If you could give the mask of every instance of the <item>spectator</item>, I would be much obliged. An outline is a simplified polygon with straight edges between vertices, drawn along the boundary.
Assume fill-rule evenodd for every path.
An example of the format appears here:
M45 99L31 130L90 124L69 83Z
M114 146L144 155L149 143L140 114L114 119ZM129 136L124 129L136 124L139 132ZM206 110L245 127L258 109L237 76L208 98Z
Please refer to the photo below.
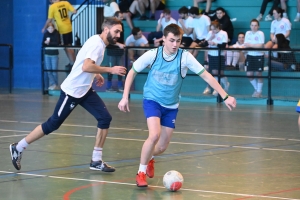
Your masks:
M288 0L280 0L281 7L283 11L282 16L283 18L287 18L288 20L287 12L287 8L286 1Z
M228 44L230 44L232 43L234 30L232 23L229 16L227 15L225 10L221 7L218 7L216 10L217 20L220 24L221 25L221 29L227 33L228 37Z
M56 21L57 27L59 32L62 36L63 42L64 45L68 45L71 46L73 42L72 27L71 21L68 15L69 11L75 14L78 12L74 9L74 8L69 2L65 1L56 0L52 0L52 4L49 8L48 13L48 18L42 30L42 33L44 33L47 26L53 19ZM74 49L66 48L65 51L67 55L69 60L69 64L65 66L68 71L69 70L71 69L75 61L75 54Z
M274 20L273 20L271 24L271 28L270 41L269 41L265 44L265 48L271 48L275 49L278 47L276 43L275 42L275 35L279 33L282 33L286 38L289 42L289 38L291 30L291 25L290 21L286 18L282 18L283 10L280 8L275 8L273 11Z
M148 35L148 39L149 43L152 43L153 40L154 46L157 46L162 45L163 41L163 31L166 26L170 24L177 24L176 20L171 17L171 11L168 9L164 9L163 13L161 13L160 18L158 21L157 27L156 28L156 32L152 32Z
M124 41L124 32L122 32L120 33L120 37L117 41L116 44L111 44L107 46L107 53L109 65L109 67L116 66L124 66L124 46L125 48ZM123 85L122 76L120 75L118 75L118 81L116 90L113 89L112 84L112 80L113 74L109 73L108 74L108 78L106 86L106 91L111 92L122 92L123 90ZM114 16L116 18L122 22L123 18L123 14L119 11L117 11ZM123 23L121 23L122 27L122 30L124 30L123 25Z
M254 92L251 96L257 98L262 96L263 79L261 78L256 78L258 79L253 78L254 72L256 72L256 76L262 77L262 72L264 69L264 53L261 51L248 51L248 54L246 59L246 63L247 69L246 69L248 78L249 77L250 82L254 88ZM258 20L254 19L250 21L250 25L251 31L247 31L245 37L245 45L244 43L245 48L263 48L265 39L264 34L263 32L259 30L259 24Z
M299 22L300 20L300 0L297 0L297 11L296 18L295 16L294 22Z
M165 0L143 0L145 1L149 1L150 3L150 7L147 9L150 9L151 16L150 17L151 20L155 20L155 14L156 10L164 10L165 8Z
M228 78L224 76L225 60L225 56L224 58L225 52L223 51L222 50L220 56L218 51L217 49L215 50L210 50L208 51L208 55L209 67L212 72L212 75L216 78L214 79L218 80L219 66L221 66L220 75L221 73L221 83L224 87L224 91L228 92L230 84L227 79ZM221 26L219 22L217 21L213 21L210 26L210 30L205 40L200 45L201 47L205 47L207 46L211 48L225 48L228 42L228 37L226 32L222 30L221 31ZM214 90L213 93L214 96L217 96L218 94L216 90Z
M228 67L238 68L240 67L236 65L239 63L244 63L245 61L245 55L243 51L238 50L234 50L232 51L227 51L226 56L227 56L226 61ZM238 41L233 45L228 48L244 48L245 33L241 32L238 35Z
M193 0L193 5L194 7L198 7L198 3L206 2L206 8L204 12L203 13L203 14L208 15L210 12L211 7L212 3L213 2L216 0Z
M131 13L133 18L137 12L141 15L140 16L139 20L147 20L148 18L145 14L146 8L149 7L149 1L147 0L134 0L130 6L129 9L130 15Z
M132 33L131 35L127 37L125 44L127 46L145 47L149 46L148 41L144 35L143 36L141 29L137 27L136 27L132 29ZM135 60L134 54L135 54L134 50L129 49L128 51L128 55L131 65ZM138 56L140 56L145 52L141 50L140 50L138 51L137 52Z
M205 40L209 31L211 22L209 17L206 16L199 13L199 9L196 7L191 7L189 11L192 17L193 17L192 26L193 35L194 41L191 43L190 48L194 48L199 47L199 44ZM198 53L198 51L196 50L191 50L190 53L191 53L195 56L193 57L197 57Z
M58 32L55 28L53 24L50 22L47 26L47 31L44 33L42 46L45 47L49 45L52 46L56 46L60 45L60 36ZM57 49L53 50L45 50L44 53L44 59L45 69L48 70L57 70L58 68L58 55L59 53ZM49 82L45 85L49 85L48 90L52 90L57 89L58 82L57 77L57 72L55 71L47 71L48 78Z
M278 71L294 71L296 68L297 61L296 61L294 53L292 51L288 51L286 50L291 49L289 45L289 41L287 40L283 34L280 33L275 36L275 42L278 46L278 50L281 49L283 49L283 51L279 51L278 53L278 57L276 58L272 58L271 62L271 66L273 70Z
M188 11L189 11L187 7L183 6L178 10L179 14L178 24L180 28L181 27L184 32L181 42L180 48L181 47L189 47L193 41L193 27L192 29L193 22L193 18L188 15Z
M256 19L259 21L261 20L265 12L267 5L269 2L273 2L272 6L268 14L265 18L265 21L272 21L273 9L277 8L280 2L280 0L263 0L262 3L260 11L260 13Z

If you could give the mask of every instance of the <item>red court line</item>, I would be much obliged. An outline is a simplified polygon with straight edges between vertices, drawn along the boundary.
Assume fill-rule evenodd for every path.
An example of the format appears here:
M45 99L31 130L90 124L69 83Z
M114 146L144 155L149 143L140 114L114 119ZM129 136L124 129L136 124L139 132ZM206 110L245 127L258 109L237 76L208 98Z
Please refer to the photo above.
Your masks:
M276 191L264 194L261 194L261 196L266 196L267 197L269 195L283 193L289 192L293 191L300 190L300 188L291 188L293 189L289 189L280 191ZM256 197L248 196L250 197L246 197L234 199L235 200L240 200L254 198Z
M91 184L90 184L78 187L71 190L65 193L63 197L63 200L70 200L70 196L74 193L82 189L89 188L87 187L92 187L102 184L106 184L104 183L93 183Z

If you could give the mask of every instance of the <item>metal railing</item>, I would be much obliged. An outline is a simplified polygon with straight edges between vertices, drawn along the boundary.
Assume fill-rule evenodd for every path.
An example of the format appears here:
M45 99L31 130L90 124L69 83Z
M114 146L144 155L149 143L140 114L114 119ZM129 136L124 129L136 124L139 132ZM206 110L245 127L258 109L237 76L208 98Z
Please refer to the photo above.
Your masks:
M7 47L8 49L8 66L0 66L0 70L4 70L9 72L9 92L12 93L13 81L13 76L12 78L13 74L13 46L10 44L0 44L0 47Z

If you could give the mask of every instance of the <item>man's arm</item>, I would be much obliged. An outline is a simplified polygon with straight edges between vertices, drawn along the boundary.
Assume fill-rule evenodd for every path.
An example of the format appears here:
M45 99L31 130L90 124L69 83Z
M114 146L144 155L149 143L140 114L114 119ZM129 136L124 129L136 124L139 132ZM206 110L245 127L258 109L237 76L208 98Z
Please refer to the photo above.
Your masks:
M126 68L121 66L107 67L100 66L96 65L94 61L88 58L86 60L85 58L82 68L82 70L85 72L99 74L106 73L117 74L123 76L126 74Z

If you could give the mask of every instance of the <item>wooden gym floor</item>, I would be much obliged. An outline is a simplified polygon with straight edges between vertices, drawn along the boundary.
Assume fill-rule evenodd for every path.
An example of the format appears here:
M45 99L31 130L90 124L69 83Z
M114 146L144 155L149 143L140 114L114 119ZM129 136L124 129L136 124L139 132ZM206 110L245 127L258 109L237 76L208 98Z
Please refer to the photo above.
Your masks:
M65 200L69 199L134 200L192 200L196 199L227 200L237 200L300 199L300 136L297 124L298 115L295 111L295 106L275 106L238 104L236 109L230 112L224 104L192 102L182 102L180 106L174 134L171 142L166 152L160 156L156 157L155 170L155 177L148 180L149 188L137 188L135 184L135 176L138 169L140 153L143 142L148 135L146 123L143 114L141 100L132 100L130 104L131 113L122 113L117 109L118 99L103 98L113 117L111 127L104 148L104 160L117 169L115 173L106 173L90 170L89 167L96 129L96 122L91 115L78 106L65 122L60 129L30 145L23 154L21 171L15 170L12 164L9 149L9 144L20 140L39 124L45 121L52 113L58 97L43 95L38 91L29 91L19 91L12 94L0 94L0 199L8 200L47 199L51 200L61 199ZM164 174L170 170L176 170L182 173L184 180L183 188L177 192L169 192L163 187L162 180Z

